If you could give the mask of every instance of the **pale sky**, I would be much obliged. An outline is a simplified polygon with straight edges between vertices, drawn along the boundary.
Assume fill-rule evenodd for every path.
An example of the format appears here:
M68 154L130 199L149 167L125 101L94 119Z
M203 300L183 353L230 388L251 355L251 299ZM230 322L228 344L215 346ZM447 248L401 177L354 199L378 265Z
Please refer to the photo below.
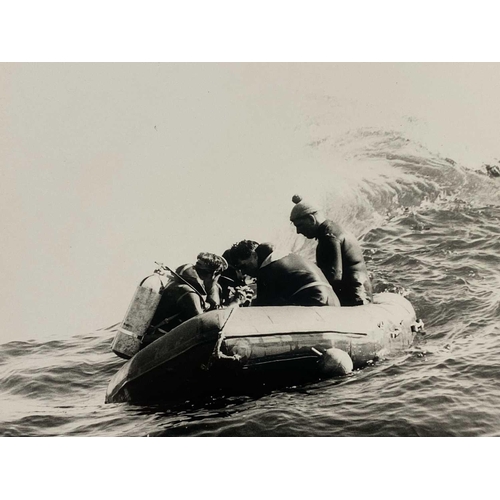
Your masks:
M396 127L407 117L417 124L408 132L444 156L453 154L455 159L473 167L475 162L499 156L498 133L500 122L500 64L386 64L374 63L230 64L144 64L0 64L0 149L1 197L0 228L3 234L0 341L76 335L120 321L138 280L153 270L155 259L176 266L193 260L199 251L221 252L238 239L272 240L289 231L290 198L296 191L319 196L323 192L325 175L336 166L339 176L350 176L349 168L338 164L334 151L317 151L307 145L325 137L336 137L363 126Z

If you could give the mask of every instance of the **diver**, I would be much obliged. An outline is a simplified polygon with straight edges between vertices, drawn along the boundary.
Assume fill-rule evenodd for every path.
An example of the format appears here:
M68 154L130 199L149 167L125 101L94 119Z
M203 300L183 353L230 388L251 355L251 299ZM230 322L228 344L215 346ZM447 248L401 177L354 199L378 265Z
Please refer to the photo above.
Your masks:
M224 258L212 253L202 252L198 254L195 265L186 264L177 268L171 280L166 286L163 292L158 306L150 326L149 333L158 333L158 329L169 331L189 319L210 310L222 308L221 288L218 282L220 275L228 268L228 264ZM226 302L225 307L237 307L248 299L248 291L241 292L237 287L231 300Z
M309 306L340 306L339 300L321 270L313 263L296 254L281 255L271 243L259 243L249 240L242 240L231 247L231 258L235 267L243 273L256 278L257 296L251 305L266 306L281 306L286 305Z
M345 231L342 227L330 220L326 219L321 210L312 204L303 201L300 196L294 195L292 200L295 204L291 212L290 221L295 225L297 233L303 235L309 239L317 239L316 260L318 267L322 270L338 297L342 306L353 306L371 303L373 299L372 289L361 247L357 239L352 233Z

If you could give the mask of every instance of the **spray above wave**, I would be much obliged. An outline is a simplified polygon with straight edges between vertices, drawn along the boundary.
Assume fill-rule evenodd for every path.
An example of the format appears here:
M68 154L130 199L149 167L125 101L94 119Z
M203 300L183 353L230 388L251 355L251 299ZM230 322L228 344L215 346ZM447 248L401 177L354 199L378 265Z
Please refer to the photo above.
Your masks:
M308 144L316 158L314 163L319 166L316 174L320 180L314 197L329 218L361 237L373 230L386 225L391 219L409 211L417 212L422 208L427 209L435 204L442 208L446 206L453 210L458 206L478 207L500 205L499 180L487 176L485 171L473 170L448 157L444 157L398 131L372 128L360 128L346 133L339 137L323 137ZM290 232L282 238L287 247L308 257L313 256L315 243Z
M365 231L371 227L375 227L389 214L409 207L413 208L436 201L442 202L443 199L456 200L475 206L500 205L500 197L497 180L489 178L483 171L474 171L456 162L450 158L443 158L437 153L429 150L422 145L407 138L399 132L370 129L360 129L337 140L333 145L337 156L342 158L342 165L333 172L337 178L340 170L348 173L326 188L324 195L324 207L328 215L348 225L352 224L354 219L365 221L358 229ZM316 147L325 147L326 142Z

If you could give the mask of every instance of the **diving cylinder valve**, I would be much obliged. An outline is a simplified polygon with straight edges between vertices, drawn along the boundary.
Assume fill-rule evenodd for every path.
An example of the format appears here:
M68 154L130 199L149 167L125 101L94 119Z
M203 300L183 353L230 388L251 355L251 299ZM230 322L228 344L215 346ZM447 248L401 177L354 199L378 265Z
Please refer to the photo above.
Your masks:
M141 337L146 331L149 326L158 306L164 286L163 277L155 273L142 280L138 286L133 297L123 320L118 328L114 339L112 343L111 348L116 355L124 359L128 359L135 355L140 349L141 341Z

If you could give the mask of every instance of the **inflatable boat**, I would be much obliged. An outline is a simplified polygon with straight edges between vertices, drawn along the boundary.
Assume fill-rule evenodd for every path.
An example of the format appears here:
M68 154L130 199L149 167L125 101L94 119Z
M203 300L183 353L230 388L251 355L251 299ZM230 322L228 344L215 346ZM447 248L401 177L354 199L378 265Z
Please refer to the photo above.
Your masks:
M186 321L142 349L123 365L110 381L106 395L106 403L160 401L188 394L191 390L219 388L241 388L255 384L295 384L305 381L346 374L392 352L407 348L412 342L421 325L410 302L400 295L392 293L375 294L373 304L353 307L300 307L296 306L235 308L210 311Z

